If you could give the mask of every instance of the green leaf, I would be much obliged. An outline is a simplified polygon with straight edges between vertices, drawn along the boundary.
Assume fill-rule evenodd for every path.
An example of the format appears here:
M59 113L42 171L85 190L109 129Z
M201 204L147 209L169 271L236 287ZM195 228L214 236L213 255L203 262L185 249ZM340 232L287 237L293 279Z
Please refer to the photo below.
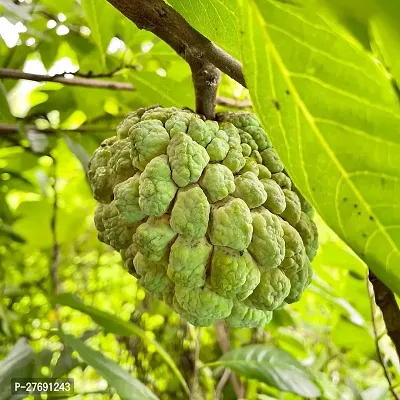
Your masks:
M124 336L137 336L148 345L153 346L159 354L170 367L180 382L187 393L189 393L189 389L185 380L171 357L158 342L148 337L145 331L136 325L125 321L111 314L87 305L83 303L79 297L71 293L61 293L54 298L54 303L70 307L80 311L92 317L94 321L106 329L107 332Z
M62 377L66 375L75 368L82 363L76 358L72 356L73 352L73 348L69 346L64 345L64 347L60 354L59 358L58 358L56 363L52 370L52 378L57 378ZM99 332L95 330L90 330L85 332L80 336L80 340L84 341L97 334Z
M7 400L11 398L11 379L16 377L21 378L30 378L33 370L34 353L26 338L20 338L17 342L6 358L0 362L0 400Z
M64 135L64 139L72 153L75 155L80 162L86 173L88 169L88 164L90 160L90 156L86 150L81 144L67 136L68 135Z
M200 32L210 40L221 47L235 57L240 59L240 45L239 30L237 24L237 0L196 0L192 1L178 0L170 0L169 2L194 28Z
M159 104L164 107L168 107L172 106L179 107L187 107L194 108L194 92L192 87L188 90L188 85L184 85L180 82L174 79L168 77L163 77L151 72L139 72L135 71L131 76L132 76L131 80L137 91L146 102L147 106L154 104Z
M331 335L332 340L338 347L353 351L356 351L369 357L374 357L376 353L375 341L371 333L363 327L358 326L343 318L341 318L337 323L332 330Z
M6 237L16 242L21 243L25 243L25 239L13 230L13 229L10 225L2 223L0 223L0 238L2 237Z
M0 121L3 123L11 123L15 120L11 113L9 104L7 98L7 92L1 80L0 81Z
M82 0L83 9L94 41L100 52L103 66L106 69L106 53L109 43L113 36L113 22L118 14L116 10L105 0Z
M371 34L380 53L383 59L384 64L387 66L395 80L398 88L400 84L400 32L398 28L398 18L395 22L385 14L377 14L370 19ZM398 9L396 15L400 18L400 9Z
M397 268L400 263L400 165L398 158L400 143L398 128L400 121L400 111L398 98L383 68L350 36L334 28L324 19L306 10L270 0L256 0L249 3L241 0L242 22L242 45L245 75L254 107L295 184L333 230L364 260L380 279L400 295L400 275Z
M122 400L152 400L159 399L146 386L123 369L114 361L106 357L101 353L92 349L80 340L68 334L59 332L59 334L64 341L76 351L77 351L82 359L96 370L103 378L107 380L109 384L115 388Z
M258 380L281 390L309 397L315 397L320 395L320 391L314 382L314 379L308 371L293 357L288 353L280 349L270 345L252 345L232 350L225 354L215 363L208 364L208 366L221 366L231 369L245 378Z

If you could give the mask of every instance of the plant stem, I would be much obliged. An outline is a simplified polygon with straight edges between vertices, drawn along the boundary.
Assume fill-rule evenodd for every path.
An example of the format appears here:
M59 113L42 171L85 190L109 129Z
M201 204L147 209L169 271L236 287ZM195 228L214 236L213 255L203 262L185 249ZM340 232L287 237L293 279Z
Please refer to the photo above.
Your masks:
M381 309L385 323L388 335L391 339L396 349L398 355L400 356L400 310L395 297L392 291L384 284L378 278L370 269L369 271L369 280L372 284L375 297L376 305Z
M120 90L131 91L136 89L130 83L122 82L109 81L103 80L99 80L88 78L82 78L76 77L72 78L68 78L61 76L54 76L54 77L47 75L29 73L18 70L5 68L0 68L0 78L17 79L29 80L33 81L42 82L56 82L65 85L86 87L97 88L101 88L113 90Z
M178 13L171 7L162 0L108 0L112 5L133 22L137 25L139 29L144 29L152 32L170 46L182 57L190 63L189 57L193 57L207 61L245 87L246 85L240 62L225 52L196 30Z
M225 323L222 321L218 321L215 325L217 340L222 351L224 353L228 352L230 348L230 339L225 327ZM245 397L245 391L238 378L235 374L231 373L230 376L232 386L238 399Z
M378 334L378 330L376 318L376 305L374 299L377 300L378 296L373 285L374 279L377 279L375 275L369 269L369 281L367 278L367 286L369 297L372 323L374 339L376 348L376 352L380 363L383 369L385 377L388 383L389 389L392 394L394 399L399 400L400 398L396 393L393 385L392 378L388 369L381 350L379 343L379 339L383 336Z

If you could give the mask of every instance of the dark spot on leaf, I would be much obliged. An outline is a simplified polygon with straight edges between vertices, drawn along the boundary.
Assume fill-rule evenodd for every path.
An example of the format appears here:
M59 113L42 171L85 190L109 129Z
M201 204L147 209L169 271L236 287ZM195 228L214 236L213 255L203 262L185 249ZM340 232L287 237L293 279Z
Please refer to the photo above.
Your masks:
M356 204L354 204L354 208L358 208L358 205Z
M271 101L273 105L277 111L280 111L280 105L278 101L274 99L271 99Z
M290 95L290 91L289 90L285 90L285 93L288 95Z
M312 192L315 192L317 190L313 187L311 188Z
M362 214L360 210L358 213L358 215L361 215Z
M345 202L347 202L348 198L346 197L344 197L343 200Z
M364 232L362 235L365 239L367 236Z
M374 217L373 216L369 216L369 219L372 221L374 221Z
M240 256L243 256L244 252L243 250L241 251L240 252Z
M358 280L364 280L364 277L358 274L357 272L353 271L350 270L349 272L349 276L350 276Z
M381 178L381 184L384 185L385 185L386 182L384 178Z

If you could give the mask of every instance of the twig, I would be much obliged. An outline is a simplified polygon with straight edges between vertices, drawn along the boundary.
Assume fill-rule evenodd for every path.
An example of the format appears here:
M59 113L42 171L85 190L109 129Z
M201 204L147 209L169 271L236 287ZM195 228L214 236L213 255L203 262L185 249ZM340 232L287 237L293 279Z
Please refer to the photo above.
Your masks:
M218 321L215 325L217 340L222 351L224 353L228 352L230 347L230 342L228 334L226 331L225 326L223 321ZM238 378L235 374L231 373L230 375L230 379L237 398L245 398L245 391Z
M58 133L82 133L89 132L93 133L100 132L112 132L116 130L116 127L111 127L84 125L79 127L75 129L71 129L45 128L39 129L34 125L5 124L0 124L0 134L13 134L21 132L23 130L41 133L53 134Z
M231 375L231 371L227 369L225 369L219 381L215 390L215 399L218 400L219 400L223 390L225 387Z
M191 390L190 391L190 400L194 400L197 396L199 371L199 360L200 356L201 338L202 329L200 328L196 328L195 330L196 334L195 341L194 364Z
M375 296L375 300L377 305L381 310L386 327L388 336L390 337L396 349L397 353L400 358L400 310L393 293L389 288L385 286L371 270L369 270L369 279L372 284Z
M375 275L369 270L369 280L367 280L367 287L369 296L371 315L373 330L374 339L376 348L376 352L380 363L383 369L385 377L388 383L390 392L392 393L394 399L399 400L400 398L396 393L393 386L393 382L388 369L379 345L379 338L381 337L378 333L377 322L375 317L376 315L376 306L374 301L374 297L377 298L374 287L373 286L373 282L374 278L377 279Z
M225 97L216 96L220 75L220 71L207 61L199 59L190 56L191 61L190 65L192 72L192 76L195 88L196 102L196 112L203 115L208 119L214 119L214 114L215 104L231 107L243 108L251 106L247 101L238 101ZM99 77L111 77L117 72L121 70L121 67L107 73L94 75L90 73L85 74L77 72L71 74L79 77L67 78L64 76L67 72L53 76L47 75L28 73L17 70L5 68L0 68L0 78L29 80L39 82L55 82L66 85L116 90L133 91L137 90L132 84L125 82L117 82L92 79ZM0 124L0 135L4 129L5 124ZM6 133L10 133L6 128Z
M245 87L246 85L242 69L241 63L213 43L208 39L193 28L184 18L171 7L162 0L107 0L123 14L138 26L138 28L147 30L152 32L170 46L182 57L190 63L192 57L212 63L217 68Z
M65 75L73 75L74 77L89 78L91 79L96 78L110 78L112 77L119 72L124 70L125 69L137 70L137 66L133 65L122 65L124 66L117 67L114 69L108 72L95 74L90 69L87 73L83 73L79 71L74 72L70 72L66 71L62 73L58 74L55 74L54 77L65 77Z
M53 245L52 248L52 252L50 268L51 290L51 295L54 296L58 294L60 285L58 271L60 256L60 248L57 236L57 219L58 205L57 182L57 169L56 158L52 156L53 163L52 168L53 174L52 175L53 180L52 184L53 196L53 202L51 219L50 224ZM58 329L62 328L61 327L58 312L58 305L55 305L56 319L56 324Z
M89 78L69 78L58 76L53 76L38 74L29 73L18 70L6 68L0 68L0 78L11 79L19 79L35 81L40 82L55 82L60 83L65 85L76 86L88 87L95 88L101 88L113 90L118 90L131 91L135 90L132 84L124 82L118 82L102 80L97 80Z

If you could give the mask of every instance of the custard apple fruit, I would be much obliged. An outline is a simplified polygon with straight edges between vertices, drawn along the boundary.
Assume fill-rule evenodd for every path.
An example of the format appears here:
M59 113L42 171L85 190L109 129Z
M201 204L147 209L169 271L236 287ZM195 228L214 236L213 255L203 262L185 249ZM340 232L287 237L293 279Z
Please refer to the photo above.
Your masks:
M310 205L293 184L263 128L255 116L246 112L226 112L218 114L215 121L205 120L188 109L153 107L130 112L117 129L117 135L104 141L94 154L89 164L88 175L94 197L98 202L94 220L99 239L120 252L125 267L147 291L166 302L172 309L194 326L208 326L221 319L231 326L247 328L262 327L270 321L274 310L299 299L312 278L311 262L318 248L318 233Z

